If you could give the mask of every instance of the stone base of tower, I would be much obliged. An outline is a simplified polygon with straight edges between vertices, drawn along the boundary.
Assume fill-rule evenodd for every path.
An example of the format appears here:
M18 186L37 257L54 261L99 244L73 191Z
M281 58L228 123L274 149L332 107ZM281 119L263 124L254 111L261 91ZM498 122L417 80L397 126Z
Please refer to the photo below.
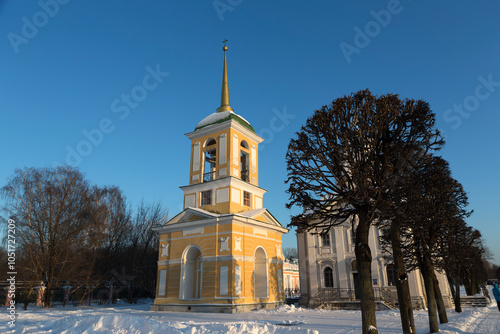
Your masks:
M275 302L249 303L250 304L229 304L225 305L221 304L184 305L178 304L152 304L150 310L153 311L181 312L195 312L218 313L231 313L248 312L261 309L273 309L282 305L283 305L283 301L277 301Z

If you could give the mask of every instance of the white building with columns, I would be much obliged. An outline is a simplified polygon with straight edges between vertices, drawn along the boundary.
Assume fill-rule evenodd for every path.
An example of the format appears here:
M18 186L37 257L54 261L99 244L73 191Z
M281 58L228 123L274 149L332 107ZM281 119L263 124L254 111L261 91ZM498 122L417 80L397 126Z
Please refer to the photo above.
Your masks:
M321 296L342 296L342 300L359 300L358 276L354 248L354 235L351 222L346 223L333 227L325 234L314 234L314 232L307 232L297 233L298 255L299 259L301 296L299 303L305 306L312 307L317 306ZM397 293L394 283L395 275L389 254L383 252L379 239L381 231L373 225L370 229L369 244L372 254L372 277L374 289L389 292L394 302L397 303ZM419 270L408 273L411 297L415 308L426 308L424 282ZM447 307L452 307L452 297L448 282L444 274L436 272L442 294Z

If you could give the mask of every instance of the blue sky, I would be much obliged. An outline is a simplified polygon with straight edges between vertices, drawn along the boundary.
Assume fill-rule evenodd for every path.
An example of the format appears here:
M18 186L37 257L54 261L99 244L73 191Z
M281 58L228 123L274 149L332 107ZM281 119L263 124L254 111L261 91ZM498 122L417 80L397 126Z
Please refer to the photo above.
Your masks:
M285 154L289 140L314 110L340 96L366 88L377 94L396 93L403 97L427 100L437 115L438 126L446 136L447 144L441 155L450 162L454 177L465 186L474 214L467 222L482 232L499 265L500 259L499 165L498 134L500 95L500 31L498 21L500 3L492 1L313 1L218 0L214 1L93 1L43 0L36 1L4 1L0 3L0 58L2 62L0 81L0 148L3 158L0 167L0 184L4 184L15 168L52 166L55 162L77 164L90 180L99 185L118 185L132 203L162 201L173 216L182 209L182 192L178 187L187 184L190 142L183 134L193 131L196 124L219 107L223 56L221 40L228 38L228 68L231 105L237 113L246 118L265 139L260 152L260 186L267 189L263 203L284 226L299 209L287 210ZM294 231L284 237L284 247L295 247ZM94 139L91 144L84 133Z

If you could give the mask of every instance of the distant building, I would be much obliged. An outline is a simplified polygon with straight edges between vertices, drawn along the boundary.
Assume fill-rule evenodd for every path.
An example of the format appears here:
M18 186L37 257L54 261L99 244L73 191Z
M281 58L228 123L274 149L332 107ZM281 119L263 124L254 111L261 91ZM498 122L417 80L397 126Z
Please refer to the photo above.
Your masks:
M300 293L300 285L299 270L298 259L293 259L291 260L285 259L283 265L283 282L285 295L288 297L291 296L298 296Z
M151 310L227 312L248 311L257 308L273 308L284 303L283 278L282 234L288 232L263 206L263 195L267 191L259 186L258 146L263 140L246 120L234 113L229 103L226 56L227 47L224 45L224 60L221 105L216 111L197 124L195 130L185 135L191 140L190 151L189 184L180 188L184 193L184 210L164 225L153 228L160 234L158 270L156 296Z
M325 234L314 234L309 232L297 233L299 265L301 274L300 279L301 295L299 304L311 307L317 306L320 300L354 301L359 299L359 284L356 260L354 250L355 238L350 221L333 227ZM373 285L377 296L381 299L392 299L393 304L397 302L397 294L395 284L395 273L388 254L383 252L379 239L381 231L373 225L370 229L369 244L372 254L372 275ZM426 307L424 282L419 270L408 273L409 286L413 305L417 309ZM447 307L452 307L452 296L446 276L442 273L436 272L443 297Z

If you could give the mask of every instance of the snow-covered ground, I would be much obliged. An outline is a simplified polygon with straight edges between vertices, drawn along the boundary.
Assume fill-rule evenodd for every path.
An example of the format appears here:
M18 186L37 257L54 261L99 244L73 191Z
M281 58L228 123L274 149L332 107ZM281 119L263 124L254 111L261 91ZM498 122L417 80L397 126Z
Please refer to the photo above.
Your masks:
M290 306L283 306L274 310L264 310L235 314L156 312L149 311L150 304L134 305L122 304L117 306L83 307L75 308L71 306L46 309L31 307L26 311L20 310L15 327L9 327L6 313L2 312L0 327L0 333L118 333L122 334L137 333L260 333L361 333L361 320L359 311L338 311L312 310ZM460 315L452 310L448 311L449 323L440 325L440 333L500 333L500 313L494 303L484 308L467 308ZM384 311L376 313L379 333L401 333L400 320L398 311ZM427 311L415 311L417 333L428 333Z

